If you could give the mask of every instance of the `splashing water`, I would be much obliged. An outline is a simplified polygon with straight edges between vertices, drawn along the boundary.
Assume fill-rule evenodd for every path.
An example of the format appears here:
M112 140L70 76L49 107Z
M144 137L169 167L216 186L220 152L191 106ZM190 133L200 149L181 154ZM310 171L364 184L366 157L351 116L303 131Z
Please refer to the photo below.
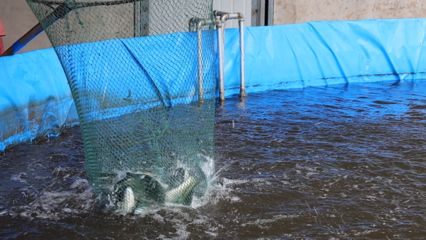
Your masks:
M226 239L259 238L334 238L425 239L425 203L426 195L425 170L426 80L413 83L407 82L396 85L384 83L352 85L348 88L340 86L289 91L278 91L250 95L243 107L238 99L228 99L226 105L217 111L215 138L216 155L213 169L213 160L207 157L200 168L211 181L204 197L193 197L191 206L168 204L164 206L153 206L135 214L122 216L101 205L88 184L83 165L82 145L78 128L68 130L57 139L33 145L18 145L0 157L0 238L31 238L50 239L62 237L69 238L153 239L212 238ZM186 162L180 161L178 168L184 167Z

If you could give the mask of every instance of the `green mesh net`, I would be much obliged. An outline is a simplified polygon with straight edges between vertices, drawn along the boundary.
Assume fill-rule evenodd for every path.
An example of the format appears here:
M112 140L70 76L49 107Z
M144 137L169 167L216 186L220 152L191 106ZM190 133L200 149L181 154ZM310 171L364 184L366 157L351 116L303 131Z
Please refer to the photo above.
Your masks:
M191 18L212 18L212 0L26 0L42 24L54 47L65 71L79 114L84 144L87 173L96 191L102 195L109 195L118 188L113 186L119 182L130 182L131 177L141 185L145 182L144 193L148 196L157 194L158 188L145 186L159 184L163 192L171 194L189 177L197 183L191 183L190 196L204 194L208 179L207 165L212 167L208 160L213 154L213 140L216 82L216 56L214 48L215 33L207 28L203 31L202 52L205 103L198 105L197 33L188 32L188 26Z

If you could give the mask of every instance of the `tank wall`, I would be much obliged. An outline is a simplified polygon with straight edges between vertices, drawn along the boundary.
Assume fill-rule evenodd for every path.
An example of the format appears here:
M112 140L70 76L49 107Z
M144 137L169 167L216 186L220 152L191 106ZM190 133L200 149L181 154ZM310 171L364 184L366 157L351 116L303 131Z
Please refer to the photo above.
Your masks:
M350 21L328 21L265 27L248 27L245 34L246 50L246 85L248 94L263 91L356 83L386 81L389 85L404 81L412 82L426 79L426 46L424 39L426 32L426 19L400 19L396 20ZM0 58L0 113L0 152L12 145L28 141L44 134L53 135L65 125L72 124L77 117L72 105L72 99L64 73L53 49L47 49L13 56ZM225 96L238 94L240 78L239 34L238 29L227 29L225 47ZM195 37L194 33L180 33L159 37L109 40L122 47L124 42L128 48L143 53L150 52L145 49L140 49L144 41L160 41L165 37L174 41L178 35L191 35ZM180 101L179 96L186 96L187 91L194 91L178 81L167 81L165 85L174 82L178 91L173 92L177 98L170 98ZM117 110L93 115L103 118L111 118L127 112L127 108L118 108ZM114 93L118 97L128 95L129 81ZM170 79L183 74L167 74L157 71L158 79ZM103 41L83 45L88 48L103 49ZM109 60L120 66L129 67L128 62L121 58ZM173 49L164 48L164 51L156 50L154 52L169 54ZM155 102L140 107L152 107L159 102ZM143 60L146 67L156 62L149 63ZM144 55L140 54L137 59L143 59ZM126 71L130 75L136 70ZM83 57L82 61L91 60Z
M281 24L298 23L310 21L325 20L349 20L399 18L422 18L426 17L426 1L422 0L275 0L274 5L274 24Z

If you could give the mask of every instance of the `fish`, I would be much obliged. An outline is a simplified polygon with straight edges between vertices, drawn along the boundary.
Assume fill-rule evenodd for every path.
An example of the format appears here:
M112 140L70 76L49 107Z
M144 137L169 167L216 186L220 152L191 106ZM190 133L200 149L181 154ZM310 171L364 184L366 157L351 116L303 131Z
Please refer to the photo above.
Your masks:
M133 212L136 206L136 200L134 194L134 193L131 187L127 187L124 192L122 201L120 202L120 206L121 212L126 213Z
M175 188L170 190L165 193L165 202L170 203L181 204L186 205L190 205L192 201L192 197L194 188L199 184L195 177L191 176L189 176L182 184Z
M133 212L138 205L142 205L146 206L164 202L164 197L165 191L163 186L151 176L146 174L133 173L127 172L125 177L116 184L114 188L113 194L116 204L116 205L121 213L126 214Z
M195 175L191 175L189 172L179 168L176 172L185 174L179 177L179 183L168 186L163 185L153 176L147 173L135 173L127 172L124 178L117 182L114 187L113 195L119 212L125 215L132 213L138 208L167 203L172 204L190 205L192 202L192 198L195 188L203 181L200 177Z

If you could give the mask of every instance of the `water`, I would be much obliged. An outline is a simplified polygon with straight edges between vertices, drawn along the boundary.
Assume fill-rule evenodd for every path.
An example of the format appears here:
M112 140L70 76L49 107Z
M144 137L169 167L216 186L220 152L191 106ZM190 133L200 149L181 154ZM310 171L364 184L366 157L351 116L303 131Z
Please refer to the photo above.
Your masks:
M83 169L82 144L78 128L68 129L58 139L13 147L0 157L0 239L88 239L217 238L221 239L262 238L337 238L426 239L426 117L426 80L395 85L380 83L285 91L275 91L250 95L244 104L236 98L230 99L217 112L215 133L217 182L210 190L207 198L194 204L194 208L170 206L145 212L137 216L117 216L97 205Z

